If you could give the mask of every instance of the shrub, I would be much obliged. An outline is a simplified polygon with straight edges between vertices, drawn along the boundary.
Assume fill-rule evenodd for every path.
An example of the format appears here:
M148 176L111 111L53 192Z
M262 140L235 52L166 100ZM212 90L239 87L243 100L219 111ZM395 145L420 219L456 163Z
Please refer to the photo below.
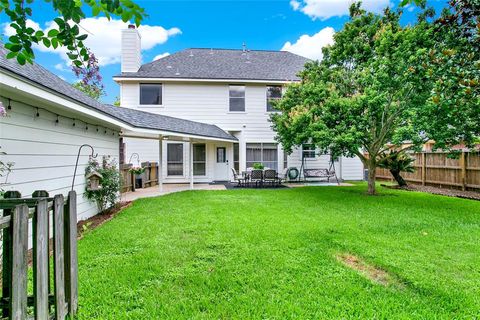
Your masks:
M415 168L413 165L414 159L407 154L405 150L391 150L389 153L385 152L380 155L378 162L378 167L388 169L397 182L400 187L408 186L407 185L406 181L401 177L400 172L414 172Z
M90 159L85 172L86 175L94 171L96 171L102 175L102 179L100 181L101 188L98 190L89 190L86 186L85 196L89 201L96 202L98 209L102 212L114 206L117 202L120 191L121 183L121 176L115 160L108 157L103 157L101 165L99 163L96 159Z

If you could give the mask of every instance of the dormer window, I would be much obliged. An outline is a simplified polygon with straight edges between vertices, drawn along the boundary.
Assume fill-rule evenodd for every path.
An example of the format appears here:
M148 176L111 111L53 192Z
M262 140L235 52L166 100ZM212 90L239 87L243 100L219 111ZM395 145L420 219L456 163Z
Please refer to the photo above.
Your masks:
M229 88L229 111L234 112L244 112L245 110L245 86L243 85L230 85Z
M143 83L145 84L140 84L140 105L162 105L162 84L156 83L149 83L147 84Z
M282 98L282 86L281 86L275 85L277 86L267 86L266 93L266 104L267 112L276 111L274 107L272 102L276 101Z

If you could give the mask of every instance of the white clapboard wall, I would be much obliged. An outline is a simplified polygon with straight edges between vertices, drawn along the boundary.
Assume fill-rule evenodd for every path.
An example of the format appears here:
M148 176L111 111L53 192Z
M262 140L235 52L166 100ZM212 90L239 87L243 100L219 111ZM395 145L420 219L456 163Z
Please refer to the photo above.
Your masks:
M47 190L51 196L62 193L65 197L71 187L77 153L80 145L89 144L93 146L100 161L102 156L109 156L116 159L118 164L119 142L118 132L108 128L92 126L86 129L86 125L77 119L75 127L72 120L60 116L58 125L55 115L40 109L38 118L36 114L36 110L30 106L17 102L11 102L12 110L7 110L9 116L0 118L0 151L6 152L6 155L1 155L2 161L14 163L14 167L8 178L7 184L2 188L6 190L16 190L21 192L23 197L31 197L32 192L36 190ZM90 148L83 148L79 161L74 188L78 196L78 220L83 220L95 215L98 211L95 204L90 202L83 197L85 186L85 168L88 161L90 152ZM7 106L7 101L3 101L3 105Z

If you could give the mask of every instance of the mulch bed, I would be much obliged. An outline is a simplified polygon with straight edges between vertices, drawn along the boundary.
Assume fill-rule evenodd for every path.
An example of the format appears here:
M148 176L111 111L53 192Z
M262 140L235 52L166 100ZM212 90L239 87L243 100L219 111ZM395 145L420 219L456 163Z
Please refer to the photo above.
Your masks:
M424 192L432 194L441 195L452 197L456 197L480 201L480 193L473 191L465 191L453 189L448 189L429 186L425 186L410 184L406 187L402 187L386 185L382 184L382 186L387 188L403 190L410 191L415 191Z
M81 239L84 233L100 226L114 218L120 211L130 206L132 203L130 200L125 202L120 202L115 206L86 220L80 221L77 225L77 235L78 239Z

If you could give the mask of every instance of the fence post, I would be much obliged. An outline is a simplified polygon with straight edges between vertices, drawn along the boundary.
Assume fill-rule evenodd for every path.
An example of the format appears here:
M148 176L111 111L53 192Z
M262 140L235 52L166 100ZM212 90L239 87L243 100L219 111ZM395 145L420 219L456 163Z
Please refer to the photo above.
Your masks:
M68 304L69 315L72 319L76 313L78 304L78 268L77 245L77 215L76 206L77 200L75 191L69 191L68 198L65 207L64 235L65 241L65 286L66 300Z
M13 234L11 226L3 229L2 246L3 253L2 262L2 297L4 300L10 298L11 288L11 278L12 256L12 236ZM21 193L17 191L7 191L4 195L5 200L6 199L21 198ZM7 307L3 308L2 315L3 318L9 317L11 313L10 305ZM9 209L3 209L3 217L11 216L13 210Z
M466 189L466 156L465 151L462 151L459 162L461 169L461 174L460 181L461 179L462 190L465 191Z
M54 197L53 227L54 241L54 270L55 304L55 319L59 320L63 320L66 315L65 286L64 269L64 198L61 194Z
M10 301L11 319L20 320L27 319L27 292L28 262L27 258L28 254L28 220L29 210L27 205L23 204L15 207L12 217L12 246L13 252L12 257L11 280L11 297Z
M36 206L36 211L33 218L33 262L34 270L33 274L34 284L34 304L35 320L47 319L49 315L49 239L48 233L49 223L48 200L46 199L41 199ZM33 193L34 197L39 194ZM48 193L44 194L48 198Z
M426 182L426 152L422 152L422 186L425 186Z

